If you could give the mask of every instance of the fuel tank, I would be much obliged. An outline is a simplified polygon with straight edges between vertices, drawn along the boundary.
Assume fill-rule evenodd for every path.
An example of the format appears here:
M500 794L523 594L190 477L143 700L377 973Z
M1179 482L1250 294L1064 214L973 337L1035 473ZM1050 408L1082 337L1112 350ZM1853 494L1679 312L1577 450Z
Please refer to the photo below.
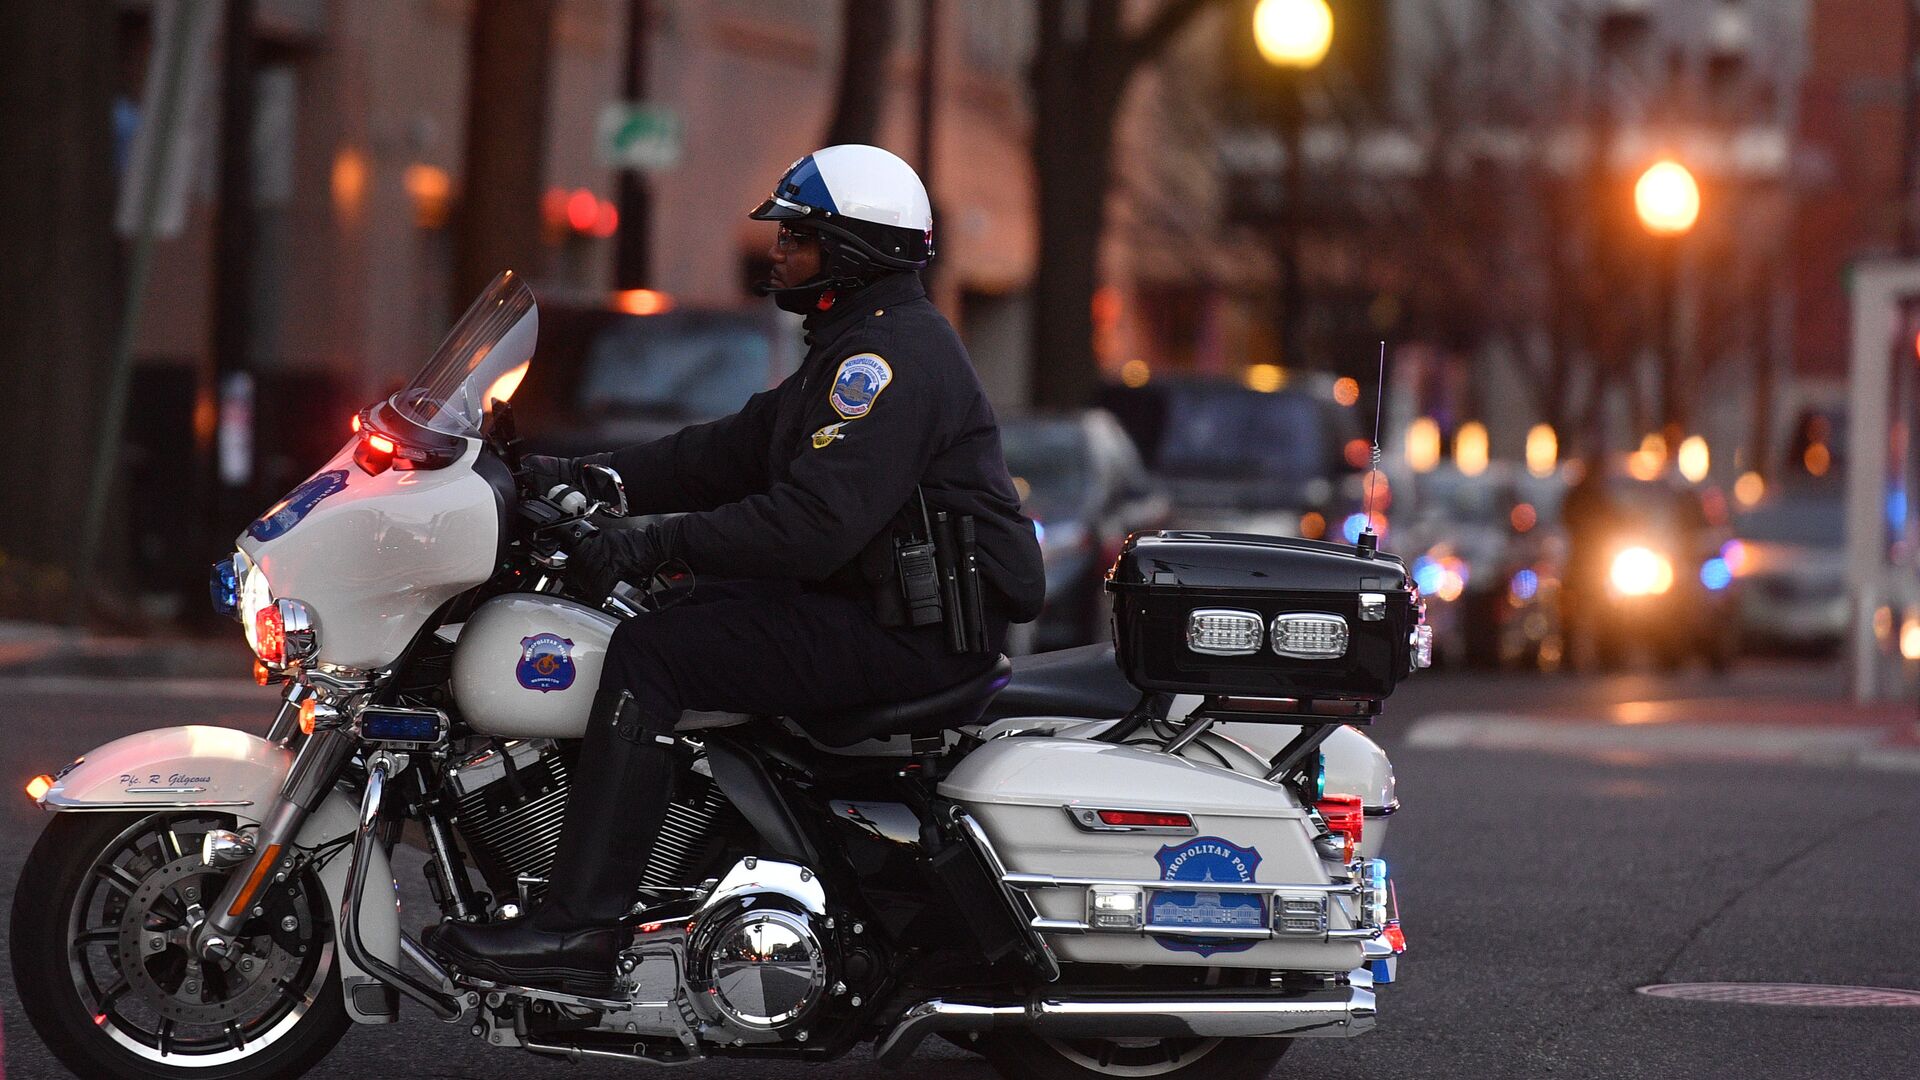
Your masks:
M583 738L610 640L619 621L612 616L568 599L538 594L517 593L497 597L481 605L459 630L452 665L452 689L461 713L475 732L510 739L574 739Z

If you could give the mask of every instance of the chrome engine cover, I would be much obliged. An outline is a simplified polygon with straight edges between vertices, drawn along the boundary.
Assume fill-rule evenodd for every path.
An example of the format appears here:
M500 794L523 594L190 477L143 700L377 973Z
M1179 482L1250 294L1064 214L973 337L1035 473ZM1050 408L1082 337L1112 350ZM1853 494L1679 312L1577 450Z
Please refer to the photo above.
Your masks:
M833 947L824 890L813 872L795 864L748 858L736 864L702 906L687 944L687 982L694 1006L708 1023L719 1027L730 1042L765 1043L804 1038L805 1025L837 977L838 959Z

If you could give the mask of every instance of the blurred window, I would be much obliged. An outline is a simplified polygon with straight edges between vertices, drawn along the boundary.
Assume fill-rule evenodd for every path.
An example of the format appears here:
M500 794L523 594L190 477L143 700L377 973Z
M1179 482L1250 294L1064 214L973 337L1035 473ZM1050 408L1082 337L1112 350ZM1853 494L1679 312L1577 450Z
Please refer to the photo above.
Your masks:
M1793 499L1789 498L1765 503L1735 517L1734 532L1741 538L1755 541L1837 548L1844 544L1844 520L1843 505L1839 500Z
M1023 493L1023 511L1030 516L1048 520L1079 515L1095 480L1088 439L1080 424L1071 420L1014 420L1003 425L1001 433L1003 451L1008 468Z
M769 387L781 373L775 371L768 329L753 316L704 313L672 313L621 320L602 332L592 344L579 393L579 406L588 411L633 412L697 418L725 416L737 411L751 395Z

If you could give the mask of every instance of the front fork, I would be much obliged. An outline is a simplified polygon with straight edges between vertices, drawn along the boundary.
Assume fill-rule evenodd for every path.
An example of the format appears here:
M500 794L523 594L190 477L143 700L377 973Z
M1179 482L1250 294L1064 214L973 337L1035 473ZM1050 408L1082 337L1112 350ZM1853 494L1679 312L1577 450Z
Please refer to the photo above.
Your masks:
M291 872L298 848L294 840L310 815L327 796L358 741L334 714L332 724L317 727L300 745L278 798L258 830L251 855L239 864L193 937L198 953L208 957L226 957L245 922L259 914L257 899L270 881L284 881Z

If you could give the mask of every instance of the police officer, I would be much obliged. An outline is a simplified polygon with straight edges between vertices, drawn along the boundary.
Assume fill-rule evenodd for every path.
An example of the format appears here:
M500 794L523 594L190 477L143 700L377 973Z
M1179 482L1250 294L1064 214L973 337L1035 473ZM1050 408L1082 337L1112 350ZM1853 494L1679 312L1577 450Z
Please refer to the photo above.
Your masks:
M877 147L840 144L794 162L751 218L778 223L767 292L783 309L804 313L808 351L799 369L776 388L753 396L737 414L641 445L583 459L529 458L535 487L577 480L581 464L610 463L624 478L632 505L649 513L685 513L656 526L601 531L571 551L572 574L590 596L605 596L617 581L642 582L667 561L685 562L697 582L689 602L625 621L612 637L545 899L529 916L490 925L446 924L429 939L435 950L468 975L515 984L557 985L580 993L608 992L622 935L618 923L633 898L668 797L674 724L684 709L830 717L835 710L923 696L980 674L1003 644L1007 623L1037 616L1045 588L1040 553L1005 467L996 420L961 342L925 294L917 273L933 258L931 210L920 179L903 160ZM896 570L895 541L912 539L925 512L973 517L983 587L987 651L956 654L942 625L913 625Z

